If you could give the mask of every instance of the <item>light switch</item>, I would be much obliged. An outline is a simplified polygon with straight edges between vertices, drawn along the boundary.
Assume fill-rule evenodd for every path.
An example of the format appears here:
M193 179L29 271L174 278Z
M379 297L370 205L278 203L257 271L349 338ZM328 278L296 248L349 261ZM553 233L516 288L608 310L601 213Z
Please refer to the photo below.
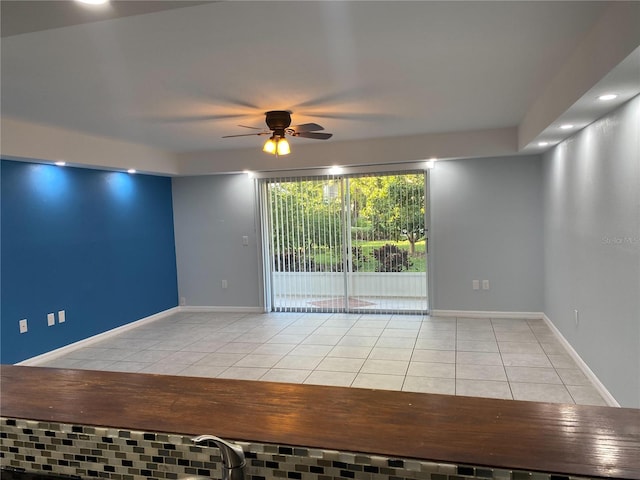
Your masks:
M47 316L47 324L48 326L52 326L55 325L55 314L53 313L49 313Z
M472 282L473 290L478 290L480 289L480 285L479 280L473 280Z
M242 242L243 246L248 246L249 242L248 236L243 236L242 238Z
M58 312L58 323L64 323L66 319L66 317L65 310L61 310L59 311Z
M19 330L21 334L24 333L26 333L28 330L27 319L23 319L19 321Z
M484 290L488 290L490 289L489 284L489 280L483 280L482 283L482 289Z

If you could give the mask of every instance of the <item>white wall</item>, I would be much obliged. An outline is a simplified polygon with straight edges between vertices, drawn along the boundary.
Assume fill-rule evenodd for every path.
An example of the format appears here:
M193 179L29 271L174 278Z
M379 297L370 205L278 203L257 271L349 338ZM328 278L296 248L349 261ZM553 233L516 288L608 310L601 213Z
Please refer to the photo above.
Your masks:
M543 167L545 230L545 312L620 404L629 407L640 407L640 124L640 97L636 97L611 114L595 122L545 155ZM574 309L579 311L579 324L575 324Z
M432 243L430 247L433 290L432 306L434 310L461 310L539 312L543 311L543 252L541 180L540 156L525 156L447 161L438 162L430 174ZM473 291L472 284L473 279L489 281L490 290Z
M541 312L543 308L542 275L542 213L540 156L442 161L431 173L432 263L435 296L431 305L431 309ZM215 175L173 179L173 189L179 292L188 305L209 306L259 306L262 299L259 286L260 269L255 228L255 192L247 175ZM472 291L472 279L489 279L490 291ZM250 247L241 247L242 235L249 235ZM221 279L228 279L229 289L222 290Z
M258 307L261 302L258 249L256 235L255 190L253 180L243 174L174 178L172 184L179 298L184 298L187 306ZM243 236L247 236L249 241L247 246L242 245ZM222 288L222 279L228 281L228 288Z

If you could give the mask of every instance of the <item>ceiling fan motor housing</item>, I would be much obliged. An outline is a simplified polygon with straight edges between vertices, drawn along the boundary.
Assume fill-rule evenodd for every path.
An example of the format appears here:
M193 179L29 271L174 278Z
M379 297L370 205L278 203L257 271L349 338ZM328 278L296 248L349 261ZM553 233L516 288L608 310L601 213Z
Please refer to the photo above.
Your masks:
M274 131L275 134L281 136L279 137L284 137L285 133L285 129L289 127L291 123L291 115L289 111L267 111L266 114L266 123L270 130Z

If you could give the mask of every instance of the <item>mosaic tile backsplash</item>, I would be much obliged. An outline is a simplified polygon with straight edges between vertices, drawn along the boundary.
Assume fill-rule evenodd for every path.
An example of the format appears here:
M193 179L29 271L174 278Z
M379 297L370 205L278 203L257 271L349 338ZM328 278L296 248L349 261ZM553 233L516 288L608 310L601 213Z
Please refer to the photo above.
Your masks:
M72 478L122 480L180 480L197 476L221 479L221 457L218 448L194 446L190 436L153 432L147 432L7 418L0 418L0 462L2 469L65 476ZM493 479L500 480L587 480L580 477L462 465L438 463L409 459L290 446L257 443L235 442L243 448L247 461L247 480L293 479L298 480L435 480Z

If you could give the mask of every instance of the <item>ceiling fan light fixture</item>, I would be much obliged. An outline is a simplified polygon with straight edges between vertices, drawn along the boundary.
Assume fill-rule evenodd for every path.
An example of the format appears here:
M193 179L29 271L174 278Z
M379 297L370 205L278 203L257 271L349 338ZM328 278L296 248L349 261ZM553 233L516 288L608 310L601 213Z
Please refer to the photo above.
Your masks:
M286 155L290 153L290 147L288 141L284 138L280 138L277 143L277 155Z
M263 151L270 154L276 154L276 142L274 138L275 137L270 137L265 143L263 147Z

